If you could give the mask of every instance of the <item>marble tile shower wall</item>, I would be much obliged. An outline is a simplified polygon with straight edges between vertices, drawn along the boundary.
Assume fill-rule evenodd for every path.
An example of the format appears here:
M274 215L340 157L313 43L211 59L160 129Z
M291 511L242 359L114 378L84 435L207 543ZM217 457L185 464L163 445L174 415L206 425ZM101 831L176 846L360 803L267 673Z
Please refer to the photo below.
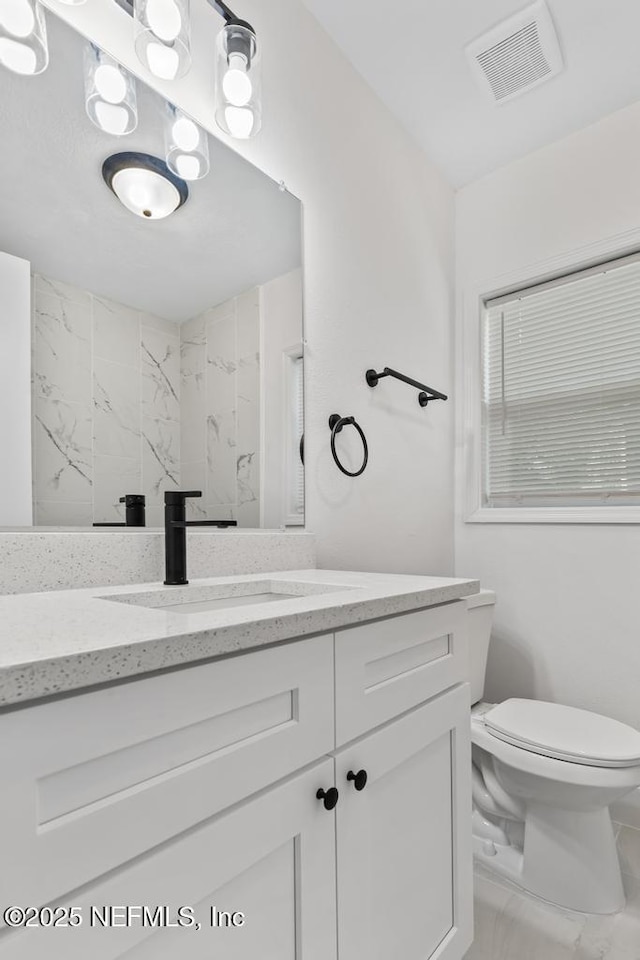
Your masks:
M36 275L33 279L33 400L34 522L38 525L89 525L93 522L117 522L124 519L124 509L117 501L125 493L143 492L147 498L147 525L161 525L163 490L180 486L180 337L178 325L96 296L81 289Z
M260 523L260 314L259 289L254 289L205 312L181 325L181 392L182 414L181 449L182 482L185 487L204 491L202 500L190 502L189 509L192 518L236 519L242 527L257 527Z

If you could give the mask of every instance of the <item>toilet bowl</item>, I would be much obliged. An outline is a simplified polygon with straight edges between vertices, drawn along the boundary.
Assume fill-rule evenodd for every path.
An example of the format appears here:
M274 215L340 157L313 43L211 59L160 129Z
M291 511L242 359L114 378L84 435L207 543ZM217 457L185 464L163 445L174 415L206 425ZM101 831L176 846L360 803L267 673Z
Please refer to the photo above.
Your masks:
M640 785L640 733L627 725L591 712L553 703L513 698L496 705L483 702L484 680L495 594L484 591L467 599L472 700L471 732L473 767L473 843L475 860L543 899L571 909L592 913L612 913L622 909L625 901L609 805Z

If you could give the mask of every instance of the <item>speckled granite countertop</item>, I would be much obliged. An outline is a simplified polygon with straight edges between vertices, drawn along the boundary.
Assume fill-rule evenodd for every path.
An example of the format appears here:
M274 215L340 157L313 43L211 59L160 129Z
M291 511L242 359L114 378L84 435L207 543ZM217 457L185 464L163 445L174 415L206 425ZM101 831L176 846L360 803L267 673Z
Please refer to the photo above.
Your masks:
M165 587L158 583L25 594L0 597L0 706L6 706L254 648L447 602L479 591L479 582L472 580L307 569L303 570L195 580L185 587ZM217 597L243 596L255 592L287 594L287 599L187 613L164 608L167 604L198 602Z

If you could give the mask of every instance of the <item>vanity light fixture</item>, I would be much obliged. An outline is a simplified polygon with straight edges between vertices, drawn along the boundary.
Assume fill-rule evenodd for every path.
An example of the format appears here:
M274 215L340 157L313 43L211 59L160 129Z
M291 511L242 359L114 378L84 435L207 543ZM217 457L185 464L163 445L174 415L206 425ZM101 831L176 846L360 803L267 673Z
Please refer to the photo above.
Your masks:
M134 32L135 49L138 57L144 66L155 76L164 80L172 80L184 76L191 66L189 0L133 0Z
M0 64L13 72L23 75L36 75L45 71L49 60L45 18L44 11L38 0L0 0Z
M164 218L173 213L187 201L189 192L186 182L173 174L161 159L148 154L133 152L124 152L107 157L102 168L102 175L107 185L127 209L141 218L155 220Z
M211 7L226 21L216 40L215 67L215 116L217 125L229 136L239 139L247 139L256 135L261 128L261 52L254 28L246 21L239 19L223 0L208 0ZM134 42L137 55L143 65L155 76L164 80L172 80L184 76L191 66L189 0L114 0L134 18ZM190 164L195 170L193 159Z
M168 168L179 177L187 181L202 179L209 171L209 149L207 133L182 111L168 103L165 124L165 138L166 160Z
M92 44L88 44L85 48L84 58L86 111L89 117L98 128L109 134L120 136L128 134L136 129L138 119L137 114L136 88L134 78L122 68L120 64L107 54Z
M226 24L217 37L216 46L216 98L215 117L217 125L227 134L238 139L247 139L256 135L261 127L261 62L260 51L255 32L248 22L238 19L221 0L209 0L212 6L224 17Z

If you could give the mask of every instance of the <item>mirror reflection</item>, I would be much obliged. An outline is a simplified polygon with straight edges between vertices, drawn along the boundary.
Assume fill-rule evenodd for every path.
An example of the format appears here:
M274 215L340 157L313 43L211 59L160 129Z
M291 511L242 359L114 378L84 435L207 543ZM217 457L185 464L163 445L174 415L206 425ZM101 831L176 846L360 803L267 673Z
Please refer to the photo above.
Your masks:
M95 51L63 23L48 16L50 65L40 76L22 77L2 70L0 180L0 262L5 305L5 349L9 349L9 327L30 323L32 375L22 388L31 392L33 523L40 526L78 526L125 522L125 495L145 496L145 525L161 526L165 489L201 489L203 497L190 503L191 518L228 519L247 527L303 524L302 409L302 340L301 208L299 201L220 142L204 133L209 173L189 182L160 174L144 157L157 158L163 167L167 118L185 119L137 80L137 128L120 137L98 128L86 115L84 74ZM25 272L11 269L16 257L28 262L31 297L23 301L10 286L24 283ZM0 402L10 405L14 397L0 394Z

